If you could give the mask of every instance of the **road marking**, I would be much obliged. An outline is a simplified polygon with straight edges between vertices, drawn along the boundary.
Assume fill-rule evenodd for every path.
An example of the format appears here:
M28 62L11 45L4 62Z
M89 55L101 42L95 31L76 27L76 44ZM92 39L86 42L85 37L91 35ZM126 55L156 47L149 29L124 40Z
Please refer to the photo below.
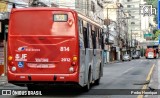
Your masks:
M155 66L155 64L153 64L148 75L146 79L146 81L149 81L151 77L153 70ZM147 84L143 85L143 86L141 90L144 90L142 91L146 90L147 86ZM143 98L144 95L138 95L138 97L136 98Z
M128 72L134 68L135 67L132 67L128 69L121 74L124 74Z

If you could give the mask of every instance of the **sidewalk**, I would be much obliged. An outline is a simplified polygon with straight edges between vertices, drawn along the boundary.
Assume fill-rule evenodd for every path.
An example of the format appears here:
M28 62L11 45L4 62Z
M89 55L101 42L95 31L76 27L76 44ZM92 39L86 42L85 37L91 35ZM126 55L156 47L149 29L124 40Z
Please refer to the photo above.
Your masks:
M110 64L122 62L120 59L120 61L118 60L114 61L108 62L105 64Z
M151 77L151 78L150 82L148 86L149 88L154 89L160 89L160 67L159 63L160 65L160 60L158 60L157 65L156 63Z
M0 76L0 86L2 86L6 84L7 82L7 76Z

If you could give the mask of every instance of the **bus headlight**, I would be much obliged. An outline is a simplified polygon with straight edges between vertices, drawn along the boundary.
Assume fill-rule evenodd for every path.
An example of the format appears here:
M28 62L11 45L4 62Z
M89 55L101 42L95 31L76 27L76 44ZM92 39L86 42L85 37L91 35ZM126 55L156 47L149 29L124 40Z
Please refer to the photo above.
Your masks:
M16 71L16 67L12 67L12 70L13 72Z

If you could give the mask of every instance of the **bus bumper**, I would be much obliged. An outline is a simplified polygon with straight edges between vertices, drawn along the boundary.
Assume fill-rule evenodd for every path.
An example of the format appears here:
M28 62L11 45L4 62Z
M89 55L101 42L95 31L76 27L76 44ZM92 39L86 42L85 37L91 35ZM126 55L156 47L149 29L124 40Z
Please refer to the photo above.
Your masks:
M32 82L32 83L36 82L54 82L52 83L57 82L77 82L78 84L78 74L77 72L70 74L20 74L9 72L8 73L8 81L9 83L16 82L14 83L19 82L29 82L27 83Z

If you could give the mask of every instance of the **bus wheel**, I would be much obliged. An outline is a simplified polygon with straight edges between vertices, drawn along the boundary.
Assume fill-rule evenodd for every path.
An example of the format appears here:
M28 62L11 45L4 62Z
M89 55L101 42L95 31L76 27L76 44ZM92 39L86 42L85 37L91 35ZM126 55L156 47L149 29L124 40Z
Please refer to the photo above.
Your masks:
M99 77L96 81L95 79L95 85L99 85L101 77L101 65L99 68Z
M88 80L87 85L83 87L84 91L86 91L86 92L90 90L91 83L90 85L91 77L91 70L89 70L88 76Z

